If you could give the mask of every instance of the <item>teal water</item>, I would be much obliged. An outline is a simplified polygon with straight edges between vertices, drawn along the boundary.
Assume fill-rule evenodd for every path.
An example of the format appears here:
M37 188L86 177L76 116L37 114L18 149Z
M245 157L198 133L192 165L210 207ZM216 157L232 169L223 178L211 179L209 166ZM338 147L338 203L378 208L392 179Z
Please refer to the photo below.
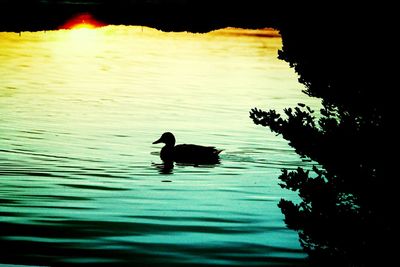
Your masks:
M301 102L317 108L318 102L305 96L294 72L286 63L277 59L277 51L281 46L280 37L247 30L224 30L208 34L164 33L147 28L115 26L94 30L64 31L27 33L0 33L0 247L0 263L43 265L93 264L98 265L202 265L281 266L305 265L305 255L301 249L296 232L287 229L277 204L281 198L296 199L295 195L278 187L280 168L309 167L309 163L302 161L281 137L270 133L268 129L253 125L247 114L252 107L281 110ZM220 164L213 166L192 166L176 165L166 175L158 155L161 146L150 144L166 131L174 132L178 143L192 143L215 146L223 151Z

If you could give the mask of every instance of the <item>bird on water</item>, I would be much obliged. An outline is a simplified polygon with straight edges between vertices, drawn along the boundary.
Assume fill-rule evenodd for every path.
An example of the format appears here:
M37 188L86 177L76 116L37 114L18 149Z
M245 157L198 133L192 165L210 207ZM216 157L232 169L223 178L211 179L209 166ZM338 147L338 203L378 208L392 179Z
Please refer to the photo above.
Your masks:
M176 140L173 134L169 132L165 132L157 141L153 142L153 144L164 143L165 145L161 150L160 154L160 158L165 162L171 162L173 161L179 163L207 164L215 164L219 163L219 154L223 151L210 146L203 146L191 144L183 144L175 145Z

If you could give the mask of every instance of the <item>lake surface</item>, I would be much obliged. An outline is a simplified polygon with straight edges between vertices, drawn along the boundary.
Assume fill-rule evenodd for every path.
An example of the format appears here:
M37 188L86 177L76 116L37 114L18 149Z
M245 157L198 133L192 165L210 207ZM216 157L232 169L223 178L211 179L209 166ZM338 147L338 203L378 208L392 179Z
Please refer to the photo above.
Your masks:
M269 129L254 125L247 112L254 107L279 110L302 102L316 108L319 103L303 94L295 73L286 63L276 58L282 41L275 31L267 30L224 29L206 34L166 33L142 27L109 26L98 29L63 30L46 32L0 33L0 248L0 263L47 265L93 264L98 265L203 265L282 266L305 265L305 255L301 249L296 232L287 229L277 204L281 198L296 199L296 195L280 188L278 178L281 168L309 167L310 163L303 162L281 137L270 133ZM160 145L151 145L165 131L174 132L178 143L192 143L215 146L223 151L220 164L211 166L195 166L175 165L173 169L165 169L159 157Z

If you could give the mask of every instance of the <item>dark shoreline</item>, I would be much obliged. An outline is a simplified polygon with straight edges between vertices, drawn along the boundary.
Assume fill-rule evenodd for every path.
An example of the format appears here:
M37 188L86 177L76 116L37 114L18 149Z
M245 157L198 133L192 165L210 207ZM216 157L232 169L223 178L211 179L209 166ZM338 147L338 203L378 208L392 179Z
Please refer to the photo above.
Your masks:
M216 1L206 0L170 0L164 1L158 0L148 1L144 0L118 1L103 0L99 1L73 1L42 1L0 0L0 31L18 32L23 31L36 31L57 29L73 16L80 13L89 13L99 20L107 24L121 25L134 25L147 26L166 31L181 31L204 32L230 26L232 27L253 28L276 27L282 5L273 2L252 0L237 4L241 2L222 0Z

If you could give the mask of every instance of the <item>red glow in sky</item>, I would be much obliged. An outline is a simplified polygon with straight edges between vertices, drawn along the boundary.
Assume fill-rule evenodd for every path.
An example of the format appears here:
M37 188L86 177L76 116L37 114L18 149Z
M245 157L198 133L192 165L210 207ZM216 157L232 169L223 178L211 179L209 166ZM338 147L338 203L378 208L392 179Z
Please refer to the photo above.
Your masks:
M101 27L106 25L106 24L102 22L95 19L91 14L87 13L83 13L75 16L67 21L66 23L59 27L59 29L80 29L84 28L87 29L91 29Z

